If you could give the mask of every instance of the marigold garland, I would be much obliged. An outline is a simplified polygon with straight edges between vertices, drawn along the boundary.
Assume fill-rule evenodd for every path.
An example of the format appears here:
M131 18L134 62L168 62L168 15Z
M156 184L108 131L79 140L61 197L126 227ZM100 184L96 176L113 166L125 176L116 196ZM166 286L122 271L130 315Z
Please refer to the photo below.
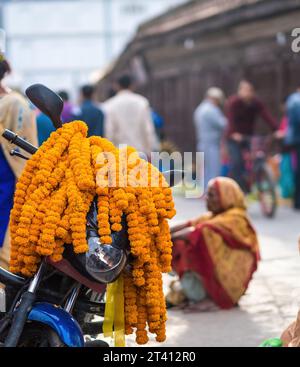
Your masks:
M109 141L100 137L87 137L87 126L79 120L65 125L53 133L27 163L26 167L17 184L10 221L11 241L11 250L10 271L31 277L36 271L42 256L50 256L53 261L61 261L65 244L71 244L77 254L88 251L86 236L86 216L93 199L97 194L99 235L102 244L111 244L111 231L120 231L122 227L122 218L126 218L131 251L133 259L129 269L124 270L124 298L125 332L130 335L135 330L137 344L144 344L148 342L147 330L156 335L156 341L163 342L166 337L166 311L162 285L162 272L167 272L171 270L172 246L168 220L175 215L174 204L171 191L160 172L149 163L140 158L135 150L130 147L118 149ZM150 183L158 178L159 184L155 187ZM111 160L112 155L115 159L115 170ZM107 172L101 173L108 166ZM149 172L146 177L143 172Z

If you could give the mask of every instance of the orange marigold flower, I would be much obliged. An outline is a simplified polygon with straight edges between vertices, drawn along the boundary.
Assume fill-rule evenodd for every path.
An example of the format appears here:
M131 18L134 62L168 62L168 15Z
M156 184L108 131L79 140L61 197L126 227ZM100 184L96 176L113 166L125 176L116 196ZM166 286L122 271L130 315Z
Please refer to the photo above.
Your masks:
M156 341L163 342L166 337L166 311L162 283L162 273L171 270L172 244L168 222L176 213L171 191L161 173L149 163L141 159L134 148L128 147L118 150L109 140L99 137L87 137L87 125L80 121L74 121L64 125L50 136L27 162L24 170L16 185L13 208L10 216L11 250L10 271L30 277L36 272L42 256L50 256L53 261L60 261L63 257L65 244L72 245L75 253L85 253L88 249L86 234L86 218L91 204L96 195L98 211L97 219L100 241L103 245L112 243L111 234L122 230L125 224L127 230L131 254L129 267L123 271L124 281L124 299L125 333L130 334L135 331L137 344L145 344L149 341L148 332L156 334Z

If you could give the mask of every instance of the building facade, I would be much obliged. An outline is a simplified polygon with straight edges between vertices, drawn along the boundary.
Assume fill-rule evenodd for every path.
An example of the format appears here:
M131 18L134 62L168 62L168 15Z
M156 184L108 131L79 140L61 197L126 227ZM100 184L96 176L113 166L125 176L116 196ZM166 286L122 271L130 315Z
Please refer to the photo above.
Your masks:
M164 117L166 124L166 135L183 151L195 150L195 132L193 122L193 112L204 96L207 89L212 86L217 86L223 89L227 96L235 92L239 81L243 78L247 78L254 83L261 98L267 103L273 114L279 121L281 114L281 108L284 98L300 84L300 53L292 46L295 39L292 35L293 30L300 27L300 0L234 0L230 1L218 0L194 0L142 25L133 40L124 51L112 70L99 83L99 98L117 75L125 71L133 73L139 82L139 90L149 98L153 107ZM258 130L263 131L263 125L258 120Z

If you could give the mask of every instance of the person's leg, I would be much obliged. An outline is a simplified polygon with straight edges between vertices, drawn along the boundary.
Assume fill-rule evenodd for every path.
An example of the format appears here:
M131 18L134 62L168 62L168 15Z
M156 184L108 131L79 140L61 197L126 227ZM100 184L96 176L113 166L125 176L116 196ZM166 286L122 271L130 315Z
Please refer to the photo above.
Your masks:
M295 180L295 185L294 204L294 208L300 210L300 146L298 145L295 150L296 156L296 163L295 176L294 174Z
M209 181L213 178L212 175L211 168L212 168L211 164L212 162L212 158L211 156L209 147L205 146L204 150L203 148L204 158L204 186L205 190L206 190Z
M182 288L183 292L189 301L194 302L199 302L207 298L207 294L203 284L200 276L196 273L192 271L186 271L181 278L180 281Z
M208 183L210 180L220 176L221 172L221 166L220 149L217 142L213 141L210 143L206 144L203 150L204 154L204 173L205 177L204 178L205 188L207 188Z
M240 186L244 192L247 192L248 188L244 178L245 168L244 160L242 154L242 150L240 144L232 140L228 140L228 150L230 162L230 175Z
M15 185L15 177L8 163L7 162L0 144L0 266L8 269L8 264L10 256L10 249L9 222L10 211L13 206L13 200Z
M185 313L196 312L209 312L219 310L218 306L210 299L203 284L201 277L196 273L192 271L186 271L180 280L181 286L184 294L189 302L185 305L184 310Z

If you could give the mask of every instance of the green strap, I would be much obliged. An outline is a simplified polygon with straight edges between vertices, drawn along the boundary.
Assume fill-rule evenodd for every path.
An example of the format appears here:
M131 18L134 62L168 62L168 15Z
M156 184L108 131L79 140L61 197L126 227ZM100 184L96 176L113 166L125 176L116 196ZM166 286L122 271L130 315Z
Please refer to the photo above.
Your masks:
M283 343L281 339L279 338L271 338L264 341L264 342L259 345L259 347L283 347Z

